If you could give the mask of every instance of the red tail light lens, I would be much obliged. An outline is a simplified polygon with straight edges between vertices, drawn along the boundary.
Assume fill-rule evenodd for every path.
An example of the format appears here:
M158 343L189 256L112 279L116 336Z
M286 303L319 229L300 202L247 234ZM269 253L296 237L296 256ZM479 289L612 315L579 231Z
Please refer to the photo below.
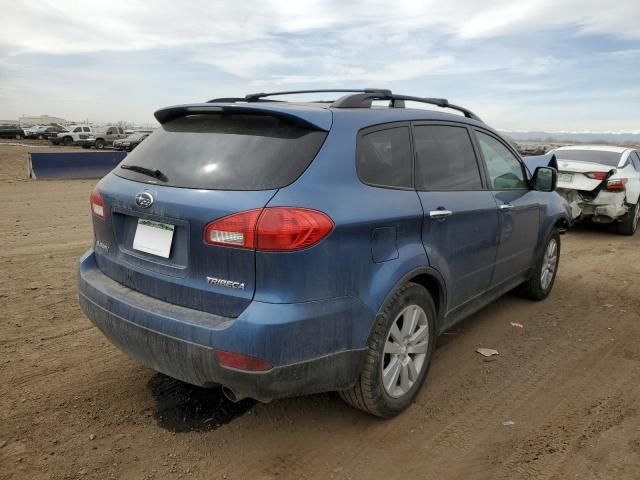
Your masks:
M271 370L272 366L266 361L256 357L230 352L216 350L215 355L218 362L222 365L240 370L251 371L266 371Z
M586 172L588 173L584 173L584 175L591 179L602 180L606 177L608 172Z
M105 205L103 199L96 186L92 192L90 197L90 201L91 211L93 215L104 220L105 216Z
M258 222L257 235L257 249L263 251L289 251L303 249L314 245L323 239L332 231L334 224L328 216L319 211L301 208L287 207L265 208Z
M325 214L319 211L296 207L271 207L258 210L249 210L218 219L208 224L204 230L204 242L211 245L218 245L266 251L292 251L307 248L318 243L333 230L334 225L331 219Z
M625 190L625 186L628 180L627 178L618 178L620 179L609 180L607 183L607 188L605 188L609 191L621 191Z

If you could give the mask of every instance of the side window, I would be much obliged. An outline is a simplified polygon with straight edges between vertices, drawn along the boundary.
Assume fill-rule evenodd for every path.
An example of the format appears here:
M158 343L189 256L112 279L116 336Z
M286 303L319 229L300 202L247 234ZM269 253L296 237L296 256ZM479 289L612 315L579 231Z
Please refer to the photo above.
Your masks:
M86 132L90 132L90 128L88 127L83 127L83 131Z
M372 132L364 135L359 138L357 161L357 171L360 178L364 183L379 186L407 188L412 188L412 182L411 173L412 165L409 127L401 126Z
M118 127L118 132L119 134L123 134L124 133L122 128L120 127Z
M449 126L418 126L414 128L414 141L416 152L416 189L421 190L433 191L444 190L478 190L482 188L481 178L471 140L466 128Z
M488 172L490 187L496 190L523 189L527 189L528 185L525 179L520 161L513 155L509 149L500 142L491 136L476 130L478 142L484 158Z
M113 128L109 128L106 133L108 135L109 135L117 133L115 132L115 128L111 127Z
M76 127L73 131L74 133L79 132L83 131L82 130L82 128L80 127Z
M633 153L632 161L634 166L636 170L640 171L640 155L637 150L636 152Z

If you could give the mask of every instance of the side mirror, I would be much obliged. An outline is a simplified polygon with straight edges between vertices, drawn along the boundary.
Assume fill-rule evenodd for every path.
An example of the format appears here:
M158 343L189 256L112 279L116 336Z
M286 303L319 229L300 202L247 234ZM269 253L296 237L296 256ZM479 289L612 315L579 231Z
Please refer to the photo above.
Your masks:
M550 192L555 190L557 183L557 171L550 167L537 167L533 175L532 180L532 185L535 190L546 192Z

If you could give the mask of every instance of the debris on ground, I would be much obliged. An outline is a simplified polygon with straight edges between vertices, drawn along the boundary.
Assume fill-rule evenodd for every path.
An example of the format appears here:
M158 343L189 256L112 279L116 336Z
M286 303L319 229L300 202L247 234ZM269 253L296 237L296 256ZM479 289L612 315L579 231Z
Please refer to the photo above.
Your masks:
M514 327L520 328L524 328L524 326L520 323L514 322L510 322L510 325Z
M499 353L497 350L488 348L477 348L476 352L486 357L490 357L494 355L498 355Z
M502 425L505 426L510 426L515 425L515 422L513 421L506 421L502 422Z

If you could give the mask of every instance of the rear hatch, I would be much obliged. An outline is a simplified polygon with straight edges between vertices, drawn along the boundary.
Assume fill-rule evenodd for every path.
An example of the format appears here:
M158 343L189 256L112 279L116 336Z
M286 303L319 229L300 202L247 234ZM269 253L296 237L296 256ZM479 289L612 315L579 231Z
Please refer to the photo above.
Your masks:
M129 154L121 164L98 184L96 197L92 196L96 258L99 268L108 276L130 288L171 303L230 317L237 317L253 298L255 287L255 250L204 244L204 228L212 221L243 211L264 208L279 188L294 182L304 171L319 151L327 133L316 125L293 114L237 108L206 109L192 115L188 110L160 111L161 127Z
M615 152L575 149L577 150L558 150L556 153L559 173L558 178L558 188L586 191L591 191L598 187L603 181L611 170L615 171L621 157L620 153Z

